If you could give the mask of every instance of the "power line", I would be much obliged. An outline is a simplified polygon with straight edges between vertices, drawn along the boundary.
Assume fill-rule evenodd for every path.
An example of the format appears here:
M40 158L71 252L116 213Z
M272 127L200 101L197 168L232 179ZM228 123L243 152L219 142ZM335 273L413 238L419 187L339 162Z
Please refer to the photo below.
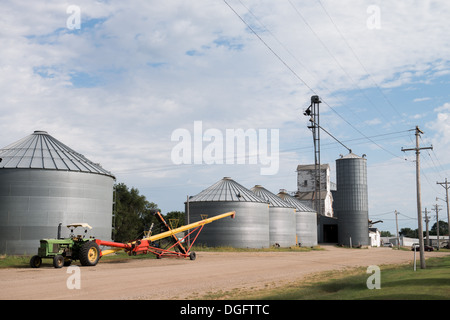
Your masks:
M265 30L271 35L284 50L303 68L308 72L310 76L314 76L302 62L298 59L296 57L279 39L275 36L275 34L270 31L250 9L250 8L245 5L241 0L238 0L241 4L255 19L262 27Z
M369 138L371 138L386 137L382 140L387 139L393 139L388 137L389 136L408 132L411 130L402 130L404 131L400 131L369 136ZM358 145L358 143L353 143L353 142L362 141L366 141L367 139L363 137L364 138L360 138L346 139L340 140L344 143L348 143L352 142L352 146L353 145ZM309 149L312 147L310 146L306 147L302 147L292 148L281 150L279 152L295 151L293 150ZM321 146L328 146L335 145L335 142L331 142L327 143L322 143ZM399 137L403 137L407 135L403 135Z
M364 71L369 77L372 81L375 86L387 102L398 115L401 116L401 115L395 107L387 97L373 78L361 61L340 30L323 5L320 0L317 0L320 5L321 6L333 25L340 35L343 40L354 56L363 69Z
M356 131L368 140L374 144L381 149L395 157L403 160L403 158L395 154L378 144L363 133L349 122L338 113L325 101L322 98L322 102L323 102L337 115L349 125Z
M263 28L265 30L276 40L278 44L280 44L293 59L298 63L311 75L313 75L312 74L301 61L298 60L296 56L295 57L287 47L273 34L258 18L248 7L243 4L241 0L238 0L241 4L256 20ZM297 12L301 17L305 23L318 38L314 31L309 25L300 13L297 10ZM360 117L355 113L352 114L358 118ZM391 153L394 156L401 159L401 157L397 156L396 155ZM330 105L327 102L326 105L332 109ZM339 99L338 99L341 103L343 105L345 104ZM243 18L239 16L241 20L242 22L243 20ZM330 93L331 95L331 91L330 90L326 90ZM332 55L330 51L327 49L329 51L330 55ZM307 87L311 90L312 90L309 86ZM381 149L383 149L382 147L378 145ZM341 65L341 68L345 71ZM349 45L347 44L350 48L353 51ZM353 125L349 124L354 128ZM370 102L373 104L373 103L371 100ZM359 120L362 122L362 121L360 118ZM235 13L237 12L233 10ZM330 16L330 20L332 20L331 18ZM326 47L323 43L324 47ZM336 112L335 110L332 111ZM293 5L292 2L291 5ZM279 55L278 58L280 58ZM375 106L374 106L375 108L377 107ZM366 140L368 139L366 138L365 138ZM369 100L367 97L366 98Z
M180 169L189 168L196 166L196 164L190 163L179 165L171 164L173 165L162 165L148 166L137 168L124 169L112 170L115 174L131 174L137 172L147 173L152 172L156 172L176 170ZM410 131L408 129L403 131L399 131L370 136L372 138L385 137L403 133ZM279 150L280 155L282 153L299 150L305 149L309 149L312 147L310 146L306 147L302 147L283 149ZM344 143L356 141L367 140L364 138L356 138L352 139L342 140ZM329 142L331 143L326 143L321 146L335 145L335 142ZM245 158L249 155L244 155L246 156L239 157L235 160Z
M372 102L362 90L355 82L353 79L332 53L330 50L320 38L314 30L306 20L294 4L289 0L288 1L290 4L294 9L294 10L300 17L306 25L311 31L325 49L328 53L333 59L339 67L344 73L353 85L353 86L359 90L372 105L381 116L387 120L388 120L380 111L376 105Z
M438 157L437 156L437 155L434 150L433 148L432 152L434 155L441 169L445 174L447 177L448 175L446 169L443 167Z
M302 82L305 86L311 90L311 92L315 93L313 89L292 69L272 48L267 44L251 26L242 18L226 0L222 0L235 14L251 31L267 48L268 50L272 52L279 61L289 70L290 70L293 75Z
M395 211L390 211L388 212L376 214L372 214L371 212L370 216L382 216L390 214L391 214Z
M338 61L316 33L315 32L306 20L293 3L289 0L288 1L295 11L301 18L315 36L330 55L347 76L354 84L354 86L358 88L366 97L382 116L384 117L384 116L373 103L365 94L354 82L350 76L347 72ZM339 114L327 103L322 99L323 102L334 112L355 130L363 136L383 150L387 152L396 157L400 158L402 158L397 155L379 145L372 140L370 139L364 134L345 119Z
M317 95L314 89L313 89L304 81L302 77L295 72L272 48L254 29L254 28L243 19L239 14L226 0L222 0L233 12L247 27L266 47L292 74L298 79L313 93ZM345 122L361 135L381 149L395 157L403 160L403 158L395 154L378 144L363 133L352 124L343 117L328 103L322 99L322 102L326 105L337 115Z
M417 218L412 217L405 215L401 213L398 213L398 214L403 216L410 220L417 220Z

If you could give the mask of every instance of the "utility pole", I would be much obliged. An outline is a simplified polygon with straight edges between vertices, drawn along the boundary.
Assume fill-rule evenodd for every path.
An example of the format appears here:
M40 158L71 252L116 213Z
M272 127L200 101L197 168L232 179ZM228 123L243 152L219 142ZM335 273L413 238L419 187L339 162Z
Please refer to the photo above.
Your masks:
M437 182L437 183L446 189L446 199L447 209L448 227L449 238L448 241L448 248L450 248L450 217L449 200L449 194L448 196L449 190L449 185L447 179L446 177L445 182Z
M420 252L420 256L421 270L426 268L424 252L423 234L422 219L421 198L420 175L420 150L425 149L433 149L433 147L426 147L420 148L419 144L419 140L420 134L423 134L423 131L420 130L417 125L415 129L416 143L416 147L414 148L406 149L402 148L402 151L416 151L416 177L417 203L418 225L418 231Z
M438 212L442 209L440 209L438 204L436 204L435 203L434 208L435 209L431 209L436 212L436 217L437 223L436 228L437 226L437 250L439 251L440 244L439 235L439 221Z
M398 213L396 209L395 211L396 224L397 238L397 247L399 250L400 246L399 239L398 222Z
M429 245L430 245L429 236L429 219L427 215L428 211L427 213L427 209L426 207L424 212L425 214L426 231L426 244Z

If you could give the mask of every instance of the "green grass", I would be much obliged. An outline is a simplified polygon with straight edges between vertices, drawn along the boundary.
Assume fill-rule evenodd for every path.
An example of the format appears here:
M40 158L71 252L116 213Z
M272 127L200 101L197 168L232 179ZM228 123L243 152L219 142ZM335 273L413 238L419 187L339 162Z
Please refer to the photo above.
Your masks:
M0 268L14 268L25 267L29 267L29 263L31 256L26 255L22 256L6 255L0 255Z
M194 246L190 251L209 252L305 252L313 250L324 250L318 246L316 247L299 247L295 246L288 248L264 248L260 249L246 248L220 247L216 247ZM29 267L29 262L32 255L0 255L0 268L18 268ZM118 252L114 254L103 256L99 262L113 262L117 263L121 262L125 262L130 259L153 259L157 257L152 253L133 256L129 256L124 252ZM43 265L52 265L52 259L43 259ZM78 264L77 260L74 264Z
M448 257L428 259L426 269L417 268L414 272L412 264L404 265L398 265L380 266L381 284L381 289L368 289L366 283L371 274L366 273L367 268L356 268L342 271L326 272L316 274L303 281L292 283L283 287L267 288L263 290L223 292L219 294L211 294L201 299L227 299L232 300L236 299L279 300L395 300L450 300L450 255Z
M32 255L0 255L0 268L28 268L30 267L29 263ZM125 262L131 259L154 259L157 257L152 254L145 254L134 256L128 256L128 254L124 252L117 252L117 253L101 257L99 264L100 263L109 262L116 263ZM52 259L42 259L42 265L52 265ZM80 261L76 261L72 263L77 266Z

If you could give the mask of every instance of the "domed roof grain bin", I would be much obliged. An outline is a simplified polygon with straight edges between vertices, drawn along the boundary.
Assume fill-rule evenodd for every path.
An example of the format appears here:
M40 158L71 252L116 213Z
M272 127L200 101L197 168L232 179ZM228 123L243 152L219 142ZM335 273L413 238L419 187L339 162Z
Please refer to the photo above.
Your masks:
M114 176L112 174L54 138L44 131L35 131L34 133L18 141L0 149L0 187L0 253L15 254L35 254L39 245L39 240L43 238L56 238L59 222L64 226L71 223L85 222L93 227L93 235L101 239L111 239ZM69 232L63 228L62 236Z
M289 247L296 244L296 219L294 206L290 204L261 186L257 185L250 190L255 193L255 194L265 200L269 203L269 228L270 246L277 245L277 244L281 247Z
M296 228L297 242L302 246L317 246L318 242L318 236L317 227L318 229L317 215L316 211L302 203L297 199L288 194L285 190L280 190L278 196L295 207L296 211L295 215L296 217Z
M269 246L269 209L267 201L257 196L252 192L230 178L226 177L224 178L198 194L190 198L186 205L189 204L189 219L186 223L198 221L204 218L232 211L236 212L235 219L223 219L206 226L199 235L196 243L211 247L229 246L237 248L265 248Z

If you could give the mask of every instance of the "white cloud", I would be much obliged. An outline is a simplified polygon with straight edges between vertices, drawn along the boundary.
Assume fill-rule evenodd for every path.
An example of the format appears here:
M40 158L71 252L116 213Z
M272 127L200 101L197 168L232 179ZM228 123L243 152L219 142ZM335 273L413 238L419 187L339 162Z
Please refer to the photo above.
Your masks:
M302 112L309 104L310 95L317 93L324 99L322 124L340 139L361 137L348 123L369 135L377 135L401 124L410 128L414 122L437 120L430 128L432 136L448 144L448 105L441 101L441 106L428 114L396 101L421 102L437 94L426 92L405 93L405 85L429 84L449 72L450 45L447 34L450 5L445 1L425 2L412 5L402 2L380 3L380 29L370 30L367 25L369 1L321 1L326 11L317 3L258 1L228 1L273 51L269 50L222 1L198 1L78 1L81 17L81 30L68 30L66 26L68 4L55 0L42 3L23 1L4 1L0 4L2 39L0 54L0 94L2 98L0 121L4 134L0 135L0 146L4 146L36 130L45 130L68 145L112 171L123 172L117 176L144 190L156 184L162 187L176 186L186 193L180 180L205 185L216 181L228 172L255 181L259 180L259 168L240 166L174 167L170 160L171 134L176 128L191 128L195 120L202 120L205 126L222 130L229 128L278 128L282 136L280 174L270 180L262 179L274 189L286 187L282 181L288 181L295 188L295 167L297 162L312 162L312 150L300 148L312 145L312 137ZM398 117L378 90L387 95L405 117ZM328 155L324 153L324 161L333 161L342 150ZM356 96L365 101L366 96L374 100L355 105L351 103ZM155 196L162 197L156 189L150 189ZM376 145L369 144L374 150L383 153Z
M435 139L438 147L449 150L450 146L450 103L446 103L436 109L433 111L437 112L436 119L432 122L428 123L428 127L431 129L432 128L435 133ZM447 156L445 158L450 159L450 152L446 151Z
M374 125L379 124L383 121L379 120L381 119L376 118L369 120L365 121L365 123L369 125Z
M431 99L430 97L424 97L422 98L417 98L412 101L415 102L420 102L432 100Z
M434 112L437 112L450 111L450 103L447 103L443 104L443 105L439 107L434 109Z

